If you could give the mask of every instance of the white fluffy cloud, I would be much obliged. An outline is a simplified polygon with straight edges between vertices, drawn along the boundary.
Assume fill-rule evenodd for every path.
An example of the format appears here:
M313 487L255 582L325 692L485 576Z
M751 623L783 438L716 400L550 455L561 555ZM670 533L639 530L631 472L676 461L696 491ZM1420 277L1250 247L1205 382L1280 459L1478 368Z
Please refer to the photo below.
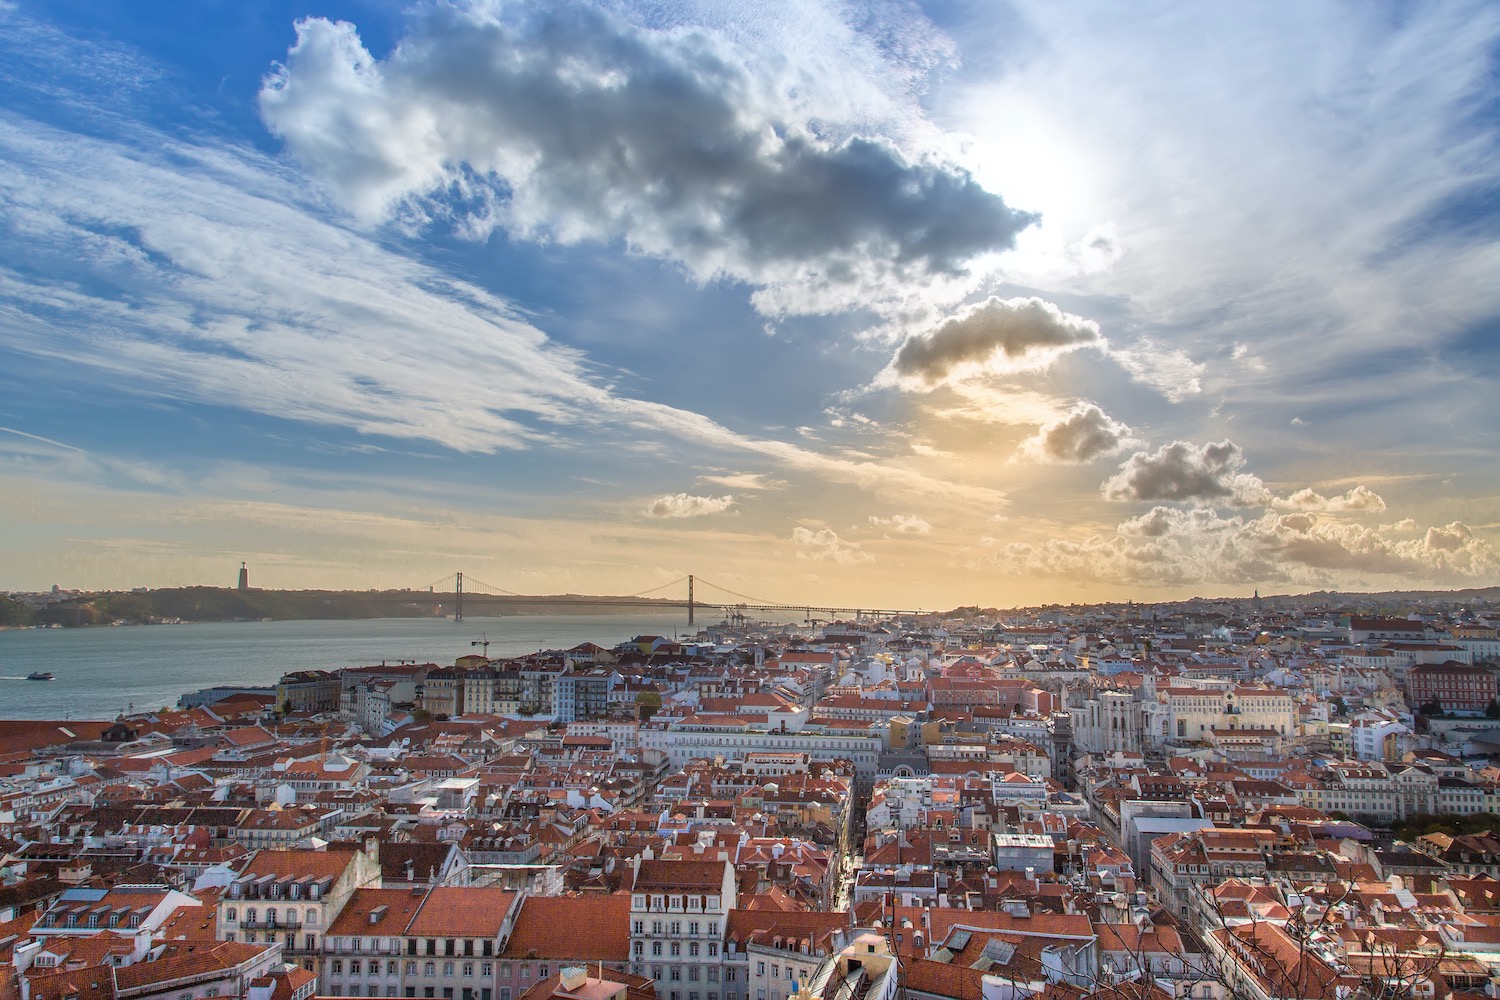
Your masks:
M1300 510L1334 513L1372 513L1387 510L1384 499L1363 485L1356 485L1343 494L1332 496L1325 496L1310 488L1303 489L1282 500L1277 501L1278 505Z
M1455 521L1443 526L1428 527L1422 542L1428 550L1449 553L1463 553L1475 540L1471 529L1461 522Z
M1122 501L1221 501L1239 505L1260 504L1270 499L1259 477L1241 471L1244 465L1243 449L1230 440L1196 446L1181 440L1162 446L1153 453L1141 451L1130 456L1115 475L1101 485L1101 490L1106 499Z
M725 512L735 504L735 498L731 495L717 497L697 496L683 493L660 496L645 507L646 516L667 519L696 517Z
M1082 540L1051 539L1040 543L1013 543L997 550L994 560L1014 572L1135 586L1264 585L1274 583L1312 586L1388 585L1398 579L1403 586L1454 584L1493 577L1500 565L1493 549L1461 522L1429 528L1423 537L1401 540L1347 521L1322 521L1307 513L1277 514L1269 511L1257 518L1225 517L1208 508L1159 507L1121 523L1113 535L1095 535Z
M932 531L932 525L916 515L896 514L889 517L870 516L868 520L872 526L891 528L899 534L927 535Z
M913 387L930 387L982 371L1017 371L1044 367L1064 353L1084 347L1102 345L1103 341L1097 323L1062 312L1057 306L1038 298L1001 299L992 296L927 332L910 337L894 355L887 375Z
M867 552L857 543L841 540L835 532L826 528L815 530L799 525L793 531L791 538L798 559L832 562L849 565L873 562L875 557Z
M1039 460L1072 463L1082 463L1120 451L1134 443L1131 430L1127 425L1112 418L1094 403L1077 403L1069 413L1057 420L1041 427L1034 436L1022 443L1021 452Z
M767 312L830 312L919 291L930 283L964 278L973 259L1007 249L1035 217L1012 209L963 170L844 123L819 119L800 94L823 83L783 58L760 58L712 29L643 27L581 0L567 2L437 3L414 9L409 32L383 60L368 52L353 25L314 17L297 23L298 41L259 94L264 123L367 222L407 213L425 219L446 215L475 235L500 227L517 237L563 241L622 239L641 252L681 262L701 281L725 275L760 287L755 302Z

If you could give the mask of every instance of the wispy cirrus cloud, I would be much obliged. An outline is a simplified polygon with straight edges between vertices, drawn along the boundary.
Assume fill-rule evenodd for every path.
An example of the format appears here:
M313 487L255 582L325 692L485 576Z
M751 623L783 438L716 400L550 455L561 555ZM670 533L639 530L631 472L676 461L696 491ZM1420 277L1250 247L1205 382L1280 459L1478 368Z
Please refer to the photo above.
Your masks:
M1344 380L1335 373L1354 358L1454 339L1500 312L1500 291L1478 277L1495 266L1495 148L1500 122L1488 111L1500 12L1482 0L1427 6L1395 20L1383 8L1314 2L1268 12L1230 6L1144 10L1124 4L1100 7L1087 19L1074 18L1053 5L1028 0L1015 7L1022 29L961 34L960 57L975 63L1000 50L1006 73L974 72L965 91L949 97L956 123L976 134L986 182L1042 213L1042 224L1025 235L1009 269L1044 293L1095 296L1114 305L1122 321L1108 328L1118 356L1135 378L1181 400L1212 390L1240 400L1287 392L1358 394L1387 413L1392 400L1431 390L1405 366L1384 366ZM1127 252L1093 274L1056 266L1072 246L1107 221ZM1002 123L1021 122L1040 143L1036 159L1005 156L1017 138ZM1222 368L1213 362L1228 343L1237 350Z
M710 473L699 476L701 482L744 491L774 491L786 489L788 485L785 481L774 480L761 473Z
M1134 380L1158 392L1172 402L1179 403L1204 391L1202 381L1206 369L1206 365L1195 361L1182 349L1169 347L1147 336L1131 346L1113 349L1111 356Z
M0 245L9 261L29 260L27 271L0 264L0 329L9 350L70 363L77 378L87 373L138 396L235 406L256 413L399 438L430 441L459 452L484 453L533 447L565 438L603 442L621 434L686 442L722 454L754 455L776 467L879 492L963 498L989 505L1004 504L1002 491L949 481L894 463L736 433L700 413L616 394L604 384L580 352L552 340L501 298L387 248L380 241L334 222L300 191L298 174L244 148L191 146L156 134L136 137L147 145L84 137L20 119L0 117L0 158L14 167L0 178Z

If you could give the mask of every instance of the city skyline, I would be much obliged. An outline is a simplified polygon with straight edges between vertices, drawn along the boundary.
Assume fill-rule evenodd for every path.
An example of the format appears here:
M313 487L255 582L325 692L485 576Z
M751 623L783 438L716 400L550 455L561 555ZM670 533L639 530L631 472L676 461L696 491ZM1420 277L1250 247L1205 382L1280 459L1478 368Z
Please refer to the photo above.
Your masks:
M200 5L165 20L124 4L0 3L7 100L0 122L0 590L231 585L242 559L262 588L414 588L457 568L522 594L636 592L691 573L782 602L839 599L885 607L1005 606L1250 594L1481 587L1500 582L1495 429L1483 410L1495 378L1497 168L1493 62L1500 12L1480 3L1421 6L1307 4L1283 10L971 3L758 5L589 3Z

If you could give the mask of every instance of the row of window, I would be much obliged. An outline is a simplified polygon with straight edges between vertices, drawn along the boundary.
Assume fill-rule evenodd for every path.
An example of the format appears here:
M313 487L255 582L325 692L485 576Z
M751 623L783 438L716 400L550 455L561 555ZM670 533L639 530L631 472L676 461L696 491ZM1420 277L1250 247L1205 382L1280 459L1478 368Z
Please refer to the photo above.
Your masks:
M676 982L684 979L681 966L664 967L660 965L651 965L649 976L659 982L668 981ZM701 966L689 965L687 969L686 980L695 982L703 979L712 983L718 983L720 979L720 966L709 966L705 974L701 973ZM738 970L727 968L722 971L725 982L735 982ZM637 964L632 967L633 974L643 977L647 975L646 966Z
M419 955L451 957L493 957L495 948L495 941L486 939L477 942L473 939L421 939L405 939L405 953L409 956ZM379 938L369 939L358 937L335 937L329 942L334 951L359 953L365 950L365 944L368 939L371 952L380 952L386 939ZM388 953L398 953L402 950L400 938L389 938Z
M316 926L319 922L319 909L315 907L308 907L302 920L309 926ZM281 920L290 923L298 921L298 909L288 907L281 911ZM248 926L258 923L258 910L254 907L247 907L245 913L245 922ZM278 920L278 907L268 907L265 912L265 920L267 924L276 924ZM226 922L237 922L237 907L228 907L225 912Z
M659 920L651 920L651 935L656 936L662 936L669 927L671 936L681 936L683 932L683 922L679 920L673 920L669 923ZM688 935L694 937L701 936L700 931L705 925L695 920L687 923ZM644 919L634 919L632 926L632 931L635 936L641 936L645 934L646 923ZM711 920L706 923L706 936L717 937L719 933L719 920Z
M305 936L304 951L317 951L318 943L317 935L309 934ZM246 943L254 944L259 943L260 937L254 929L245 930L244 939ZM285 943L288 950L296 950L296 933L288 932L285 937ZM265 943L270 944L275 943L277 939L276 934L270 931L266 931L264 937ZM227 932L224 936L225 940L231 942L236 940L236 932Z
M720 906L720 899L717 895L709 896L650 895L649 901L645 895L633 896L632 909L639 910L649 909L658 912L666 910L709 911L717 911Z
M653 957L663 957L663 942L654 940L651 944L651 953ZM669 957L682 957L682 947L680 942L674 941L670 943ZM700 957L700 946L698 942L689 942L687 953L688 957ZM707 945L707 957L718 957L718 943L710 941ZM633 954L638 958L644 954L644 942L637 940L633 944Z
M773 979L780 977L781 973L779 963L772 962L770 966L770 974ZM763 977L766 975L766 969L767 963L763 961L757 961L757 975ZM786 974L788 979L796 980L796 970L790 963L786 965Z
M68 914L64 923L67 927L74 927L81 926L79 914L75 912ZM100 915L96 913L90 913L87 918L86 923L89 928L96 928L100 926ZM120 926L120 914L111 912L107 919L107 926L112 928ZM131 913L128 917L127 922L128 926L134 928L140 925L141 917L140 913ZM49 921L55 925L55 921Z
M280 898L284 895L293 901L302 897L302 885L294 882L288 885L273 881L266 889L265 894L271 898ZM285 831L258 832L262 839L286 838L305 835L304 831L289 830ZM232 884L230 892L231 898L240 898L244 895L245 883L236 883ZM308 898L316 900L322 895L320 884L315 883L308 886ZM247 839L255 839L254 832L247 834Z
M350 976L366 975L379 975L381 971L380 959L370 959L367 964L359 959L350 959L348 963L348 972ZM493 977L494 965L491 961L478 963L479 975L485 978ZM461 975L466 978L472 978L476 971L476 963L468 961L461 963ZM436 975L436 962L428 961L421 965L423 977L430 978ZM388 959L385 963L385 975L398 975L400 962ZM344 961L340 959L331 959L330 970L333 975L341 975L344 971ZM442 975L450 977L455 974L456 963L452 961L445 961L442 965ZM418 974L418 961L405 961L405 975L414 976ZM523 974L528 969L523 965Z

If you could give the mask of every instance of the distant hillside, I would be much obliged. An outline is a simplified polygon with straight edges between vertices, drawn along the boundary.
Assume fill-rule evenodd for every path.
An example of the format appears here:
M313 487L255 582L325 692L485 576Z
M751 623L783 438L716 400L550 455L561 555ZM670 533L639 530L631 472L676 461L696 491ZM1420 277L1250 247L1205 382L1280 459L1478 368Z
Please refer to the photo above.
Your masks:
M1378 612L1391 614L1404 613L1421 608L1437 609L1442 608L1479 607L1500 603L1500 586L1457 590L1409 590L1366 593L1322 591L1291 595L1261 595L1262 604L1269 608L1285 610L1319 609L1330 612L1338 611L1363 613ZM1248 598L1236 598L1239 603Z
M67 626L109 624L116 621L143 623L174 619L195 622L259 620L335 620L452 615L454 608L451 596L408 591L288 591L202 587L160 589L142 593L97 593L34 611L12 600L0 606L0 625L59 624ZM465 594L465 613L476 615L571 614L599 613L601 600L616 601L621 599L562 595L542 600ZM672 603L636 598L627 605L611 605L626 610L635 607L656 612L672 610Z
M1320 610L1326 613L1371 613L1404 614L1413 610L1500 605L1500 586L1454 590L1414 590L1365 593L1321 591L1298 594L1261 594L1260 599L1264 608L1272 610ZM986 618L1043 611L1064 611L1086 606L1119 609L1128 602L1122 601L1103 601L1088 605L1051 604L1022 608L998 609L993 607L965 606L955 608L941 616L951 618ZM1170 608L1191 609L1195 606L1249 606L1252 594L1231 597L1195 598L1176 601L1132 602L1137 610Z
M189 587L125 593L107 592L91 594L36 610L0 594L0 626L23 626L35 624L92 625L122 621L138 623L177 619L194 622L257 620L336 620L453 615L453 595L411 591L289 591L208 587ZM1263 607L1282 610L1318 609L1326 613L1403 613L1420 608L1500 605L1500 586L1449 591L1418 590L1363 593L1323 591L1291 595L1261 595ZM668 599L624 598L578 595L534 597L495 596L469 593L464 595L465 614L475 616L600 613L601 609L665 613L682 608L681 602ZM1138 609L1247 604L1249 595L1237 597L1135 604ZM1000 609L969 606L956 608L943 617L993 617L1036 609ZM1119 607L1126 602L1099 602L1099 607Z

